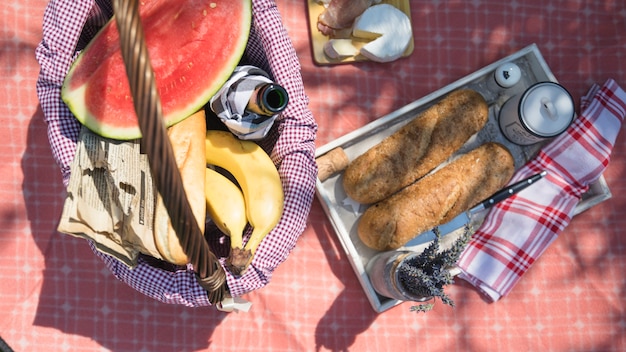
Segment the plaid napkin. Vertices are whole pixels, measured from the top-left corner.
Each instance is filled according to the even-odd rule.
[[[261,69],[254,66],[244,65],[236,68],[231,76],[217,93],[211,98],[210,103],[211,110],[215,113],[231,132],[241,139],[250,140],[256,140],[264,138],[273,125],[277,115],[271,116],[260,115],[246,110],[249,101],[257,86],[266,83],[273,83],[268,74]]]
[[[581,98],[581,114],[565,133],[557,137],[542,149],[536,158],[530,161],[515,173],[510,184],[543,170],[548,171],[548,175],[531,187],[494,206],[487,215],[484,222],[474,235],[457,263],[461,271],[460,277],[475,286],[494,302],[507,295],[522,276],[564,229],[570,221],[575,207],[591,183],[597,180],[608,165],[613,146],[626,113],[626,93],[610,78],[603,86],[593,85],[585,97]]]

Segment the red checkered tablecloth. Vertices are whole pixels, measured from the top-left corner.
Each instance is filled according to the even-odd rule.
[[[41,37],[41,20],[47,0],[8,1],[0,9],[0,112],[2,152],[0,166],[0,337],[16,351],[501,351],[622,351],[626,349],[626,244],[624,238],[626,199],[626,133],[619,134],[605,177],[614,197],[575,217],[570,224],[504,299],[489,305],[472,286],[460,280],[447,291],[457,304],[454,309],[439,303],[427,315],[409,312],[410,303],[403,303],[381,314],[374,313],[318,200],[313,203],[307,227],[287,261],[276,270],[269,286],[244,296],[253,303],[250,313],[221,313],[212,309],[168,305],[151,300],[115,279],[83,241],[55,232],[64,196],[60,174],[51,153],[34,86],[39,69],[33,52]],[[536,43],[555,76],[572,94],[577,104],[593,83],[602,83],[609,77],[626,87],[626,4],[622,1],[434,1],[410,1],[415,49],[410,57],[386,64],[360,63],[324,67],[313,64],[305,1],[276,0],[299,57],[310,107],[319,125],[317,146],[327,143],[530,44]]]

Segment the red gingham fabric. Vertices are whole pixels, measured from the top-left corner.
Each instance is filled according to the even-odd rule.
[[[581,98],[581,114],[564,134],[557,137],[540,151],[538,155],[515,173],[510,183],[516,182],[543,170],[548,171],[548,175],[534,185],[492,208],[484,222],[474,235],[457,263],[462,272],[459,276],[475,286],[494,302],[507,295],[522,276],[541,255],[570,221],[575,207],[590,184],[599,178],[609,162],[611,152],[626,112],[626,93],[610,78],[601,88],[597,85],[592,86],[587,95]]]
[[[241,62],[260,67],[270,73],[275,81],[287,90],[290,98],[289,104],[277,121],[278,128],[260,144],[268,151],[279,170],[285,194],[284,214],[279,223],[258,248],[250,268],[243,277],[235,277],[226,270],[229,289],[233,297],[264,287],[270,280],[273,272],[289,255],[306,226],[306,221],[314,195],[317,170],[314,157],[317,125],[308,107],[308,98],[304,91],[298,58],[282,22],[281,16],[273,0],[253,0],[253,23],[248,45]],[[53,154],[62,172],[64,184],[68,183],[80,125],[59,97],[63,80],[72,62],[101,26],[105,24],[113,13],[110,0],[51,0],[44,13],[43,38],[36,51],[36,56],[41,69],[37,84],[37,92],[48,127],[48,135]],[[138,266],[132,270],[114,258],[100,252],[91,244],[92,249],[103,261],[116,277],[143,294],[166,303],[190,306],[210,306],[206,293],[197,283],[195,274],[190,266],[165,270],[162,265],[155,265],[153,258],[139,258]],[[219,246],[219,240],[211,245]]]

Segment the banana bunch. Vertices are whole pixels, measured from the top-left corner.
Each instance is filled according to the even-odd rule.
[[[218,166],[230,172],[237,182],[239,187],[218,172],[208,168],[205,189],[208,213],[221,231],[230,236],[231,250],[227,263],[232,273],[236,275],[243,275],[262,240],[278,223],[283,213],[284,195],[281,180],[275,165],[264,150],[254,142],[238,139],[229,131],[209,130],[206,135],[205,144],[207,164]],[[244,247],[243,243],[243,230],[248,222],[252,228],[252,233]]]

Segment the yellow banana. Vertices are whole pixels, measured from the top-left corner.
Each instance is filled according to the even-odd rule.
[[[265,236],[276,226],[282,215],[284,203],[284,195],[279,174],[275,166],[265,151],[253,141],[240,140],[228,131],[208,130],[205,141],[207,163],[224,168],[232,174],[240,185],[244,197],[246,208],[246,217],[253,229],[250,237],[244,248],[236,247],[238,239],[233,243],[233,236],[238,234],[231,234],[231,254],[229,260],[229,265],[232,272],[237,275],[243,274],[251,261],[257,248]]]
[[[242,247],[242,234],[247,224],[245,203],[242,192],[237,185],[225,176],[217,171],[210,168],[206,168],[205,185],[205,195],[208,215],[222,232],[231,237],[231,245]]]

